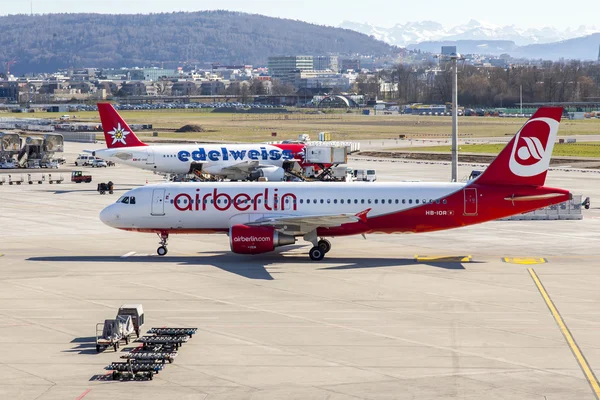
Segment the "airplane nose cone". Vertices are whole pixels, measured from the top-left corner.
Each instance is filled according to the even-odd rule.
[[[116,215],[112,206],[108,206],[101,211],[99,215],[99,219],[105,224],[109,226],[114,227],[114,224],[116,219]]]

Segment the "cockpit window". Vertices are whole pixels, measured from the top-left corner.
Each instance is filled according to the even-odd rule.
[[[123,196],[119,198],[116,203],[131,204],[136,204],[136,201],[134,196]]]

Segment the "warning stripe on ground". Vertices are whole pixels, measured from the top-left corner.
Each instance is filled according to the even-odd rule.
[[[600,385],[593,371],[575,340],[573,336],[543,285],[536,273],[531,267],[528,270],[538,290],[560,329],[564,337],[589,384],[597,400],[600,399]]]
[[[549,261],[545,258],[522,257],[505,257],[501,260],[506,263],[507,263],[523,265],[534,265],[547,263]]]
[[[414,260],[418,262],[462,262],[460,263],[467,262],[472,262],[472,255],[462,256],[437,256],[419,255],[415,255]]]

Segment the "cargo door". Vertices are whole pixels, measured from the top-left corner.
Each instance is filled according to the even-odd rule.
[[[150,148],[148,149],[147,150],[147,155],[148,155],[147,159],[146,164],[153,164],[155,163],[154,154],[154,150]]]
[[[464,188],[464,215],[468,215],[472,216],[477,215],[478,210],[477,197],[477,188]]]
[[[155,189],[153,190],[151,210],[151,215],[156,216],[160,216],[164,215],[164,201],[165,189]]]

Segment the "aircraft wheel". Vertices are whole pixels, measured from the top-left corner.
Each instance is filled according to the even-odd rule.
[[[325,239],[322,239],[318,241],[318,247],[320,247],[326,255],[331,249],[331,242]]]
[[[167,247],[163,246],[159,246],[157,250],[157,254],[160,256],[165,256],[167,253],[168,252]]]
[[[309,256],[311,260],[315,261],[319,261],[323,259],[325,254],[321,247],[317,246],[314,246],[309,252]]]

